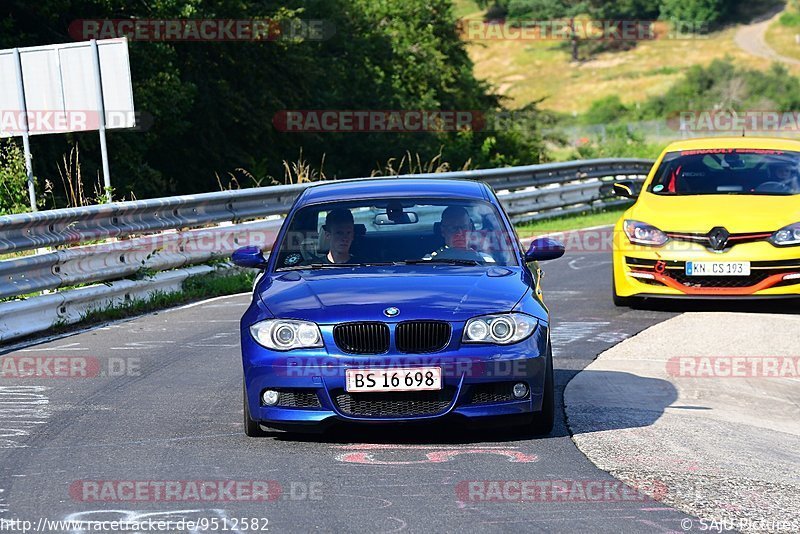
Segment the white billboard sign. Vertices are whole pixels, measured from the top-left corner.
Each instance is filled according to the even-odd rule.
[[[94,49],[91,42],[61,44],[18,49],[24,90],[24,103],[19,90],[19,74],[13,49],[0,51],[0,137],[22,136],[26,128],[29,135],[87,131],[136,127],[127,40],[122,38],[97,41],[97,51],[102,89],[102,96],[98,88]]]
[[[105,40],[0,50],[0,138],[21,136],[23,140],[31,210],[36,211],[35,188],[30,151],[29,136],[36,135],[99,130],[104,180],[108,200],[111,201],[111,187],[105,130],[136,127],[127,38]]]

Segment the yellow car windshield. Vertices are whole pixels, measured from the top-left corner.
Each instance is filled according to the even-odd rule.
[[[800,194],[800,153],[792,151],[737,148],[711,149],[688,150],[666,153],[648,189],[651,193],[668,196],[733,194],[738,195],[778,195],[782,196]]]

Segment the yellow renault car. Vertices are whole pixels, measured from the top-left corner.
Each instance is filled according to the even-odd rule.
[[[717,298],[800,297],[800,141],[770,138],[737,137],[682,140],[669,145],[658,158],[637,196],[632,181],[615,182],[614,189],[618,195],[636,199],[635,204],[625,212],[615,227],[613,243],[613,299],[618,306],[631,305],[641,298],[668,297]]]

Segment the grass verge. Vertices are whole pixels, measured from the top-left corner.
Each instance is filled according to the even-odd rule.
[[[792,24],[790,25],[782,23],[780,19],[777,19],[770,24],[765,35],[765,39],[768,45],[779,54],[788,57],[800,60],[800,44],[797,40],[797,36],[800,35],[800,24]],[[783,14],[788,14],[791,18],[788,20],[800,20],[800,13],[787,9]]]
[[[254,278],[256,273],[252,272],[239,272],[229,275],[224,275],[217,273],[210,273],[189,277],[183,283],[180,291],[172,292],[154,291],[148,299],[135,299],[123,303],[115,304],[102,308],[90,310],[83,314],[80,321],[72,324],[56,323],[48,333],[56,334],[105,322],[127,318],[192,302],[220,296],[251,291]]]
[[[545,233],[550,232],[559,232],[605,225],[611,225],[616,223],[627,208],[625,207],[593,210],[589,209],[579,214],[522,224],[517,226],[517,232],[522,239]]]

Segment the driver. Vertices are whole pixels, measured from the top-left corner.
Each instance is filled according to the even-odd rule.
[[[449,206],[442,212],[440,226],[441,234],[445,242],[444,246],[423,258],[427,260],[438,258],[443,259],[453,259],[474,260],[482,263],[496,261],[490,255],[481,253],[468,247],[468,232],[473,231],[474,226],[466,208],[459,206]]]
[[[769,166],[770,177],[773,181],[777,182],[791,190],[795,190],[797,184],[792,165],[785,163],[775,163]]]
[[[322,228],[325,233],[325,238],[330,243],[329,251],[326,256],[322,259],[322,263],[330,264],[349,263],[353,263],[357,261],[350,253],[350,248],[353,242],[355,231],[353,214],[348,209],[338,208],[330,211],[326,216],[325,223]]]

